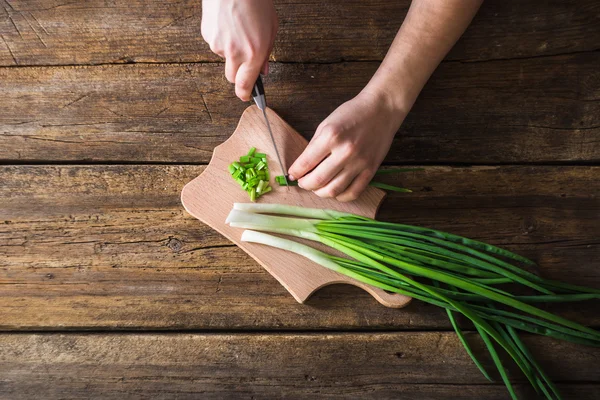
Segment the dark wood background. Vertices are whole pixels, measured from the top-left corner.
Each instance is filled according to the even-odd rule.
[[[200,38],[201,0],[88,0],[1,0],[0,15],[0,398],[248,398],[506,399],[504,385],[487,383],[465,353],[442,311],[416,301],[403,310],[386,309],[355,287],[335,286],[322,289],[305,305],[298,304],[270,275],[227,240],[185,213],[178,198],[182,186],[203,171],[214,147],[230,136],[244,108],[223,76],[223,64]],[[388,196],[379,218],[434,227],[504,246],[537,261],[544,276],[600,288],[600,4],[596,1],[487,1],[462,39],[435,72],[400,131],[386,161],[387,165],[425,165],[425,171],[403,174],[401,183],[416,192]],[[281,25],[266,83],[271,106],[309,139],[319,122],[343,102],[355,96],[376,69],[408,10],[408,0],[349,1],[276,1]],[[599,350],[525,335],[534,352],[569,399],[596,399],[600,388]],[[599,302],[549,307],[553,311],[595,327],[600,327]],[[523,399],[533,395],[514,368],[511,374]],[[483,354],[482,344],[473,336],[474,347]]]

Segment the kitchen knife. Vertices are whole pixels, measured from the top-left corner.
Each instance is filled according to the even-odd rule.
[[[287,171],[284,167],[282,162],[280,156],[272,131],[267,115],[266,110],[267,105],[266,102],[266,98],[263,84],[261,76],[259,75],[256,81],[252,91],[252,96],[255,103],[262,112],[264,117],[267,128],[270,135],[277,159],[279,163],[282,173],[285,179],[286,186],[289,188]]]

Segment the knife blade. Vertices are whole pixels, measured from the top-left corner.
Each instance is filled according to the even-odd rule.
[[[275,152],[277,159],[286,183],[287,187],[289,191],[289,185],[287,177],[287,170],[285,169],[280,156],[272,131],[266,111],[267,106],[265,93],[263,84],[261,76],[259,75],[256,81],[252,91],[252,96],[255,103],[262,112],[264,117],[265,121]]]

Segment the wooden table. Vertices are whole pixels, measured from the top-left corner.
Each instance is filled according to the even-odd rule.
[[[387,309],[356,288],[339,285],[321,290],[305,305],[297,304],[284,288],[238,248],[185,213],[178,199],[182,186],[202,171],[214,148],[231,134],[244,108],[223,76],[223,65],[200,38],[201,0],[26,1],[4,0],[0,20],[0,385],[0,399],[59,398],[271,399],[276,398],[507,399],[502,383],[489,384],[464,353],[443,311],[416,301],[403,310]],[[424,173],[406,175],[401,184],[415,189],[414,194],[391,194],[380,211],[381,219],[435,227],[500,245],[538,261],[542,275],[600,288],[600,50],[600,9],[596,0],[528,1],[486,1],[471,27],[434,74],[402,128],[386,161],[390,165],[426,165]],[[341,103],[355,95],[374,72],[405,15],[409,1],[309,1],[277,0],[280,29],[267,82],[270,105],[306,137]],[[600,389],[599,350],[526,335],[527,342],[568,399],[593,399]],[[577,321],[600,327],[598,302],[549,308]],[[522,377],[511,369],[523,399],[532,396]],[[470,334],[477,351],[484,352],[481,343]]]

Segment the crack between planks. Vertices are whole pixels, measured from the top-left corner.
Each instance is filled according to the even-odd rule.
[[[535,161],[493,162],[466,162],[440,161],[402,161],[384,162],[381,166],[393,167],[408,166],[465,168],[474,167],[563,167],[600,167],[600,159],[596,160]],[[131,166],[162,165],[185,166],[208,166],[209,161],[171,161],[137,160],[130,161],[124,160],[93,160],[87,159],[65,160],[6,159],[0,159],[0,166],[32,166],[49,165],[58,166],[62,165],[67,166],[92,166],[96,165],[101,166]],[[209,150],[193,147],[193,148],[207,152]],[[119,141],[115,143],[124,143]],[[137,144],[132,141],[131,144]]]
[[[123,62],[111,62],[83,63],[77,64],[73,63],[57,64],[50,64],[14,65],[0,66],[0,68],[32,68],[87,67],[117,66],[130,65],[171,65],[224,64],[223,60],[214,60],[208,59],[197,61],[138,61],[130,60]],[[596,49],[584,50],[561,53],[499,58],[494,58],[478,60],[462,59],[454,59],[444,60],[439,64],[454,63],[468,64],[498,62],[547,58],[567,56],[582,54],[588,54],[600,52],[600,48]],[[280,64],[321,65],[353,63],[381,63],[382,59],[377,58],[373,59],[360,59],[344,58],[342,57],[335,60],[330,60],[284,61],[279,60],[270,63],[274,65]]]

